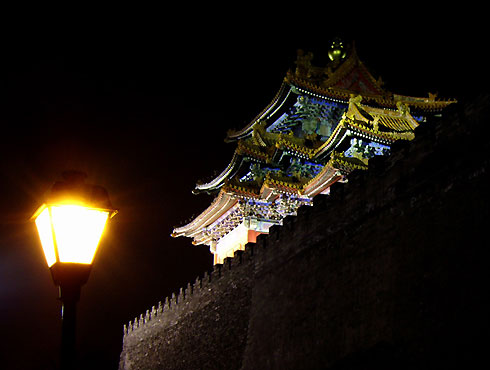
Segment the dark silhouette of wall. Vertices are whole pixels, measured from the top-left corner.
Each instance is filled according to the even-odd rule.
[[[415,141],[395,144],[390,157],[371,159],[368,171],[352,173],[347,184],[334,184],[330,196],[316,196],[313,207],[300,207],[297,217],[287,217],[282,227],[272,227],[268,236],[259,236],[256,244],[248,244],[245,250],[201,278],[158,308],[134,321],[126,330],[119,369],[413,369],[472,368],[485,358],[489,325],[488,279],[489,165],[489,97],[483,97],[475,102],[450,109],[443,118],[435,118],[417,128]]]

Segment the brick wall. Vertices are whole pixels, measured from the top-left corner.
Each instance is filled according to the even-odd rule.
[[[488,97],[451,110],[444,118],[426,123],[417,129],[415,141],[394,145],[391,157],[371,159],[369,171],[352,173],[348,183],[333,185],[330,196],[317,196],[312,207],[301,207],[297,217],[286,217],[283,227],[273,227],[269,236],[260,235],[255,245],[249,244],[244,252],[195,283],[160,309],[155,309],[132,324],[124,338],[120,369],[377,369],[470,367],[483,358],[488,328],[488,236],[489,208]]]
[[[248,258],[241,260],[238,255],[233,259],[227,259],[225,264],[195,281],[163,304],[141,316],[135,323],[131,323],[128,334],[124,338],[124,347],[121,357],[120,369],[183,369],[240,368],[247,335],[248,322],[246,313],[249,309],[251,300],[251,285],[253,281],[253,265]]]

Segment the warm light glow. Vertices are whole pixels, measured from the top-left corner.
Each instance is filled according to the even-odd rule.
[[[52,206],[51,215],[59,254],[60,262],[92,263],[98,245],[108,217],[109,212],[86,208],[82,206],[70,205],[65,205],[61,206]]]
[[[44,208],[44,210],[39,214],[35,220],[41,242],[44,252],[48,266],[51,267],[56,261],[55,247],[54,244],[50,218],[48,208]]]
[[[46,207],[35,220],[48,265],[52,266],[56,261],[88,264],[92,263],[94,257],[101,237],[109,215],[109,211],[90,208],[79,205],[63,204],[65,205],[55,205]]]

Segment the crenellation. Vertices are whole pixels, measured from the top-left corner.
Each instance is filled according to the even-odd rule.
[[[367,171],[357,170],[355,170],[349,174],[349,178],[347,182],[343,185],[347,187],[347,188],[356,187],[362,188],[363,187],[367,185],[368,179],[367,181],[368,176]],[[330,196],[326,196],[327,200]]]
[[[224,276],[224,271],[231,271],[234,267],[245,266],[244,261],[244,256],[248,253],[253,250],[253,243],[249,243],[245,251],[236,251],[233,258],[230,257],[225,259],[224,264],[219,264],[215,265],[209,271],[205,271],[202,277],[198,276],[193,283],[188,283],[185,288],[181,287],[177,293],[175,292],[165,298],[163,302],[159,301],[157,307],[153,307],[134,319],[134,323],[130,321],[128,325],[124,325],[124,331],[125,335],[133,332],[143,327],[157,317],[162,317],[158,321],[164,320],[163,322],[171,323],[191,305],[197,303],[197,300],[212,291],[217,289],[216,285]],[[196,286],[200,294],[195,295],[196,291]],[[248,261],[252,257],[248,255]],[[181,304],[185,301],[185,305]]]
[[[336,182],[330,187],[330,193],[329,197],[331,198],[333,202],[342,202],[344,198],[345,184]]]
[[[168,369],[178,369],[180,365],[171,364],[172,359],[194,360],[194,368],[213,368],[212,361],[230,361],[234,355],[238,359],[236,369],[252,369],[267,363],[273,368],[344,368],[335,364],[351,355],[358,356],[360,348],[372,348],[379,343],[394,341],[424,346],[424,353],[431,353],[431,340],[446,344],[465,340],[465,336],[450,336],[439,328],[451,327],[457,317],[479,321],[463,310],[463,301],[477,300],[481,283],[461,271],[461,263],[467,263],[468,253],[478,256],[482,249],[465,242],[472,239],[471,233],[459,233],[467,229],[477,234],[484,223],[476,217],[467,225],[460,225],[465,213],[478,207],[482,213],[489,195],[471,192],[488,180],[488,162],[471,163],[474,157],[463,150],[455,154],[462,157],[457,161],[442,165],[434,156],[447,156],[452,147],[448,144],[441,153],[434,154],[434,148],[423,136],[423,129],[410,144],[398,142],[393,145],[391,156],[373,160],[367,171],[355,171],[350,174],[348,183],[333,184],[330,195],[317,195],[313,207],[301,207],[297,217],[285,217],[282,228],[272,227],[269,235],[260,235],[255,243],[246,243],[244,251],[236,251],[233,258],[226,258],[223,265],[216,266],[164,302],[173,312],[164,316],[162,304],[124,326],[125,343],[133,343],[128,335],[158,316],[162,316],[162,324],[150,327],[159,335],[149,335],[147,330],[137,332],[137,337],[156,347],[155,352],[169,362]],[[136,359],[143,358],[143,347],[127,345],[124,350]],[[469,190],[463,194],[457,193],[457,181],[464,181]],[[219,347],[223,342],[231,346],[234,339],[240,344],[231,349]],[[454,300],[460,305],[437,304]],[[456,284],[456,295],[448,287]],[[326,332],[329,336],[329,341],[321,340]],[[274,340],[263,342],[266,335]],[[134,368],[146,369],[142,363]],[[472,326],[464,326],[469,334]],[[406,229],[400,233],[400,224]],[[227,343],[224,337],[233,339]]]
[[[206,271],[205,271],[203,276],[201,280],[201,288],[202,288],[211,281],[212,274],[212,270],[208,270]]]
[[[267,241],[268,235],[266,234],[259,234],[256,239],[256,244],[255,251],[257,254],[260,250],[260,252],[265,249],[267,245]]]
[[[245,245],[244,256],[243,256],[246,261],[247,259],[247,261],[252,259],[254,254],[254,248],[256,244],[257,243],[255,243],[250,242]]]
[[[234,256],[233,259],[234,263],[233,264],[234,266],[243,264],[243,259],[244,251],[242,250],[238,250],[234,252]]]
[[[222,270],[229,270],[231,269],[233,257],[226,257],[224,260],[222,267]]]
[[[201,276],[198,275],[194,280],[194,281],[190,283],[192,292],[194,294],[196,290],[200,289],[202,287],[201,284],[201,280],[202,280]]]
[[[223,264],[215,264],[211,270],[210,269],[209,278],[209,283],[211,283],[215,280],[219,279],[220,278],[222,274]]]
[[[269,240],[274,241],[280,240],[279,239],[279,237],[281,226],[277,225],[274,225],[269,228]]]
[[[209,270],[208,277],[208,283],[212,283],[213,281],[218,279],[220,276],[221,269],[222,265],[220,267],[220,264],[216,264]]]
[[[186,287],[181,287],[178,294],[180,301],[182,302],[186,300],[187,293],[186,289],[187,285]]]
[[[216,280],[217,277],[219,279],[223,273],[223,265],[222,263],[218,263],[214,265],[213,275],[214,279],[212,280]]]
[[[302,217],[300,218],[308,217],[308,214],[311,208],[312,207],[308,207],[304,206],[303,207],[299,207],[297,211],[297,217]]]
[[[194,291],[194,285],[190,282],[189,281],[186,287],[187,295],[189,297],[191,297],[193,295]]]
[[[194,280],[194,281],[192,284],[191,282],[192,289],[193,294],[194,292],[202,287],[202,278],[199,274]]]
[[[287,215],[283,220],[283,229],[290,229],[292,228],[297,217],[298,216],[291,215]]]

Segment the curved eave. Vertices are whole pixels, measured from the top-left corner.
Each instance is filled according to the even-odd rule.
[[[234,175],[239,168],[242,162],[242,157],[235,152],[230,163],[228,165],[219,175],[209,182],[202,184],[197,184],[192,192],[195,194],[206,192],[210,192],[218,189],[222,187],[226,180]]]
[[[329,101],[340,103],[347,104],[351,96],[352,92],[345,91],[345,93],[329,89],[325,89],[321,88],[314,84],[310,82],[299,79],[294,77],[288,76],[286,80],[292,88],[300,93]]]
[[[290,75],[286,79],[295,89],[301,93],[326,100],[340,103],[347,104],[352,95],[353,94],[362,95],[363,101],[390,108],[396,107],[396,103],[391,99],[391,95],[375,95],[367,93],[357,93],[353,91],[341,89],[336,87],[321,87],[312,82]]]
[[[349,130],[348,135],[354,136],[353,135],[362,137],[383,144],[390,145],[394,142],[398,140],[413,140],[415,136],[414,132],[412,131],[397,132],[391,131],[386,132],[382,131],[373,130],[373,128],[367,126],[364,122],[354,121],[349,121],[348,124]]]
[[[239,130],[235,131],[232,130],[228,131],[227,136],[225,139],[225,142],[231,142],[236,141],[245,137],[251,134],[255,124],[264,119],[268,119],[270,117],[279,109],[280,109],[289,96],[291,92],[291,87],[287,82],[283,82],[278,92],[270,104],[245,127]]]
[[[428,112],[439,112],[447,107],[452,104],[456,104],[457,100],[453,99],[445,100],[437,100],[435,95],[429,94],[429,97],[416,97],[394,94],[393,99],[397,102],[401,102],[411,107],[421,111]]]
[[[344,119],[342,119],[328,139],[326,140],[324,144],[317,149],[312,157],[313,158],[320,159],[324,157],[339,145],[345,138],[348,135],[349,131],[346,127]]]
[[[360,122],[369,126],[382,126],[394,132],[401,132],[412,131],[420,125],[418,123],[407,111],[375,108],[355,103],[350,103],[346,114],[349,124]],[[378,130],[374,130],[375,133]]]
[[[397,102],[400,101],[414,108],[423,112],[438,112],[444,109],[449,105],[457,103],[457,100],[434,100],[430,98],[413,97],[394,94],[384,95],[375,95],[364,93],[359,93],[363,98],[363,104],[368,105],[378,106],[386,108],[396,109]],[[286,79],[291,86],[301,93],[331,101],[347,104],[353,93],[352,91],[331,87],[321,87],[309,81],[289,75]]]
[[[200,232],[205,227],[209,225],[215,221],[237,203],[237,199],[223,191],[221,191],[209,207],[188,224],[178,227],[173,230],[172,237],[177,237],[181,236],[192,237]]]
[[[339,180],[343,177],[339,170],[333,166],[331,161],[329,161],[318,174],[305,185],[300,193],[302,195],[312,198],[322,192],[329,187],[334,183]]]

